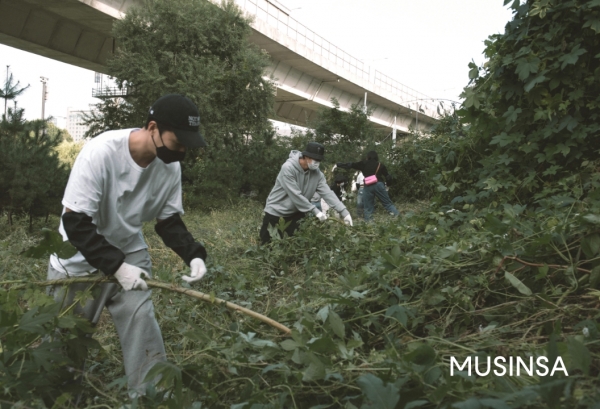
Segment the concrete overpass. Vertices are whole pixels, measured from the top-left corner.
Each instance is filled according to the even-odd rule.
[[[272,62],[265,75],[274,78],[277,88],[274,119],[293,124],[304,126],[315,117],[319,107],[330,106],[331,97],[337,98],[342,109],[349,109],[352,104],[367,104],[373,111],[371,121],[378,126],[392,130],[395,122],[398,132],[407,132],[410,127],[426,130],[436,121],[436,108],[432,99],[398,82],[351,56],[290,17],[287,9],[275,0],[235,0],[242,10],[253,17],[251,41],[269,53]],[[106,62],[116,47],[111,31],[113,22],[123,17],[129,7],[142,4],[143,0],[0,0],[0,43],[67,63],[99,72],[106,72]]]

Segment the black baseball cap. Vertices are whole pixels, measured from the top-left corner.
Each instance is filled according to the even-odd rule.
[[[173,129],[179,143],[188,148],[196,148],[208,146],[199,131],[200,117],[197,106],[188,98],[179,94],[167,94],[155,101],[149,111],[149,120],[154,120]]]
[[[302,153],[302,155],[306,156],[318,161],[322,161],[324,158],[324,147],[322,144],[315,142],[309,142],[307,145],[306,149]]]

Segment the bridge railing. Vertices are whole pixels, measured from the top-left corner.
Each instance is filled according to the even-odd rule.
[[[360,60],[352,56],[334,45],[302,24],[298,22],[272,3],[262,0],[235,0],[236,3],[244,10],[256,16],[256,18],[270,25],[305,47],[362,79],[369,80],[370,76],[370,67]]]
[[[400,97],[400,104],[416,111],[417,110],[433,118],[437,117],[437,104],[436,100],[403,84],[384,74],[377,70],[375,70],[374,81],[375,86],[399,97]]]
[[[305,47],[361,79],[366,81],[398,98],[400,104],[406,101],[407,107],[433,117],[437,117],[436,107],[431,98],[407,86],[376,70],[372,72],[370,66],[342,50],[291,17],[279,7],[265,0],[234,0],[242,9],[252,14],[258,19],[275,28]]]

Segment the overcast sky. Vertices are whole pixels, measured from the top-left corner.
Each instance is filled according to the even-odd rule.
[[[503,32],[505,24],[511,19],[510,9],[502,6],[504,0],[278,0],[291,10],[291,16],[329,41],[358,59],[364,59],[368,64],[404,84],[432,97],[458,100],[462,89],[468,82],[468,63],[472,60],[479,64],[483,63],[484,40],[490,35]],[[49,98],[46,104],[46,114],[58,117],[60,126],[68,107],[83,109],[99,101],[91,97],[91,91],[94,86],[94,76],[93,72],[5,46],[0,44],[0,80],[4,82],[7,65],[22,85],[30,84],[30,88],[17,99],[18,106],[24,108],[28,119],[38,118],[41,114],[41,76],[49,78]]]

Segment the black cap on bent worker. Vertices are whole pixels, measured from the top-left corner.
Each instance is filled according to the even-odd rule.
[[[194,103],[188,98],[182,95],[176,94],[167,94],[155,101],[149,111],[149,118],[172,128],[177,138],[178,142],[187,148],[196,148],[208,146],[199,131],[200,117],[198,109]]]
[[[306,149],[302,153],[302,155],[313,159],[320,162],[324,159],[324,147],[322,144],[315,142],[309,142],[307,145]]]

